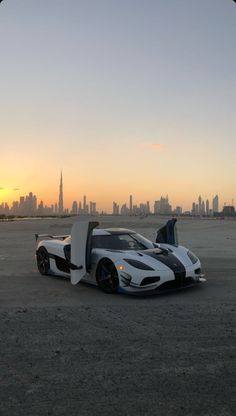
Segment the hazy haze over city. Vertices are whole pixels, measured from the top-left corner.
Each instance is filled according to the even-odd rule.
[[[44,2],[5,0],[0,4],[0,46],[1,66],[0,89],[1,93],[0,112],[1,116],[0,129],[1,154],[0,175],[0,202],[11,202],[31,191],[48,204],[58,201],[58,186],[62,168],[64,183],[64,205],[70,207],[74,200],[81,200],[86,193],[88,200],[95,200],[99,209],[110,210],[113,201],[126,202],[133,193],[136,202],[156,200],[168,194],[173,205],[191,209],[191,204],[201,195],[203,199],[211,199],[219,193],[222,203],[230,204],[236,198],[235,184],[236,122],[236,52],[235,48],[236,30],[236,6],[232,0],[183,0],[173,1],[149,0],[69,0],[49,0]]]

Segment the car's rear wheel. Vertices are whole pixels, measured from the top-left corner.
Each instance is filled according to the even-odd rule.
[[[111,260],[107,259],[103,259],[99,264],[97,269],[96,276],[98,285],[104,292],[112,294],[117,293],[119,286],[119,281],[118,274],[116,268],[114,264]]]
[[[36,255],[37,261],[38,271],[39,269],[40,274],[45,275],[47,275],[49,271],[50,266],[50,262],[48,253],[45,247],[40,247],[37,251]]]

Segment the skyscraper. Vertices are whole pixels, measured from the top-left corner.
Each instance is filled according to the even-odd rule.
[[[85,214],[86,208],[86,195],[84,195],[83,198],[83,208]]]
[[[133,200],[132,195],[130,195],[129,202],[129,210],[130,214],[132,214],[133,208]]]
[[[113,209],[112,214],[115,215],[119,215],[119,206],[114,200],[113,203]]]
[[[198,200],[199,213],[201,216],[202,212],[202,199],[201,195],[199,195]]]
[[[71,214],[76,215],[77,215],[78,211],[78,205],[77,201],[73,201],[71,210]]]
[[[213,213],[218,213],[219,211],[219,198],[217,194],[213,199],[212,204]]]
[[[58,212],[59,214],[63,214],[64,210],[63,203],[63,186],[62,171],[61,173],[60,183],[59,192],[59,197],[58,208]]]

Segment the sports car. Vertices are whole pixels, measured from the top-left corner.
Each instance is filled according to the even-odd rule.
[[[125,228],[112,228],[102,229],[98,228],[99,222],[79,221],[73,225],[71,235],[65,235],[55,236],[47,234],[36,234],[36,240],[39,240],[36,251],[36,259],[39,272],[43,275],[53,275],[69,277],[72,285],[82,281],[98,286],[107,293],[147,294],[191,286],[205,280],[202,273],[200,260],[188,249],[178,244],[177,235],[175,225],[177,219],[171,219],[157,233],[156,243],[152,242],[136,232]]]

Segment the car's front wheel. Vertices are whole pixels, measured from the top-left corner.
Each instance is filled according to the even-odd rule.
[[[118,274],[116,268],[114,264],[111,260],[107,259],[103,259],[99,264],[97,269],[96,276],[98,285],[104,292],[112,294],[117,293],[119,286],[119,281]]]
[[[40,247],[37,251],[36,255],[37,261],[38,271],[39,269],[40,274],[45,275],[47,275],[49,271],[50,267],[50,262],[48,253],[45,247]]]

